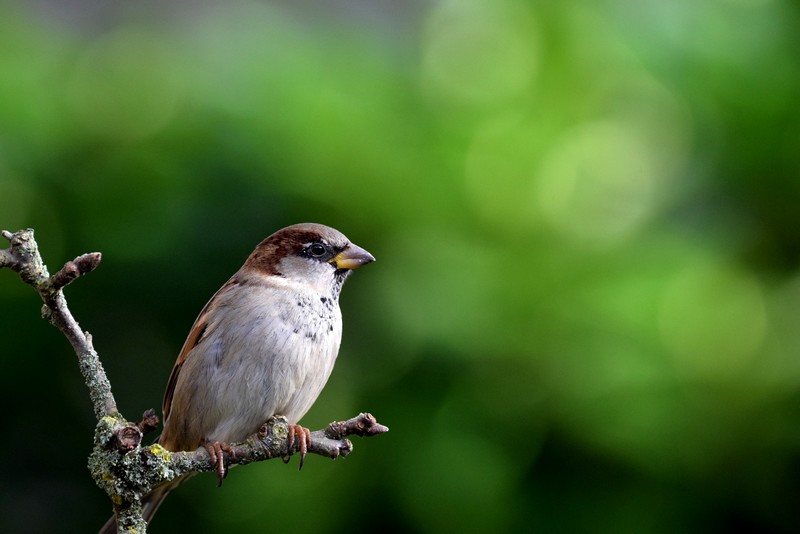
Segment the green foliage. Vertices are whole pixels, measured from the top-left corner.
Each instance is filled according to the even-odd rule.
[[[0,6],[0,228],[33,227],[51,271],[81,252],[102,251],[104,265],[66,290],[74,314],[93,335],[123,412],[129,418],[159,404],[171,365],[195,314],[259,241],[277,228],[303,220],[335,225],[379,260],[353,277],[343,295],[345,335],[337,371],[304,423],[313,428],[367,410],[392,429],[386,437],[362,442],[347,460],[309,459],[301,473],[276,461],[234,470],[221,491],[210,477],[197,476],[168,499],[152,531],[258,531],[281,517],[282,528],[366,530],[383,523],[413,532],[514,531],[625,532],[791,531],[798,523],[800,296],[800,179],[800,66],[797,6],[783,0],[557,3],[510,0],[439,1],[426,3],[230,2],[215,7],[100,4],[79,13],[52,1]],[[101,525],[111,509],[84,469],[94,421],[74,358],[57,332],[39,319],[35,295],[8,271],[0,275],[5,454],[15,456],[0,484],[1,532],[91,531]]]

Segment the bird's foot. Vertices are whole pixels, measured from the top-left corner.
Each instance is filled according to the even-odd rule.
[[[204,442],[203,446],[208,453],[211,459],[212,466],[215,466],[218,478],[218,486],[221,486],[224,479],[227,475],[228,471],[226,454],[228,458],[235,458],[236,456],[234,450],[227,443],[215,441],[216,442]]]
[[[288,427],[288,452],[291,453],[294,449],[296,440],[298,447],[298,451],[300,454],[299,469],[302,469],[305,457],[308,451],[308,447],[311,441],[311,433],[308,429],[299,425],[290,425]],[[284,463],[288,463],[290,457],[288,453],[287,456],[283,458]]]

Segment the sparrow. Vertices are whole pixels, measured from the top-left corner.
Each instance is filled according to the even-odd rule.
[[[301,464],[310,438],[309,430],[297,424],[314,403],[330,376],[340,347],[342,324],[339,297],[343,284],[353,270],[375,260],[368,251],[352,243],[339,231],[321,224],[303,223],[283,228],[263,240],[248,257],[241,268],[216,292],[197,317],[179,354],[168,381],[163,403],[163,430],[157,442],[169,451],[192,451],[203,448],[208,452],[221,480],[225,476],[224,453],[230,450],[227,444],[245,440],[272,416],[282,415],[289,421],[290,440],[296,435],[300,442]],[[182,478],[158,486],[143,498],[144,517],[148,523],[167,494],[186,479]],[[116,522],[113,516],[100,532],[116,533]]]

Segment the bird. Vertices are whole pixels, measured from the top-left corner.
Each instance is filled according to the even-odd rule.
[[[338,230],[318,223],[300,223],[280,229],[259,243],[240,268],[211,298],[197,317],[177,358],[168,381],[162,407],[164,426],[157,442],[169,451],[207,450],[221,482],[225,475],[224,453],[230,451],[228,444],[246,439],[272,416],[284,416],[289,424],[290,434],[300,440],[301,465],[311,433],[298,423],[314,403],[329,378],[339,351],[342,333],[342,317],[339,305],[340,290],[352,271],[376,260],[368,251],[352,243]],[[142,499],[144,519],[149,523],[165,496],[186,478],[181,478],[158,485]],[[116,520],[113,515],[99,533],[116,533]]]

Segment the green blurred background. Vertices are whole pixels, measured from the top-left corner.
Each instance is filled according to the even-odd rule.
[[[102,251],[102,267],[66,291],[72,310],[94,337],[124,415],[136,419],[147,407],[159,408],[168,373],[196,313],[264,236],[292,222],[317,221],[339,228],[379,259],[350,280],[341,299],[346,328],[339,363],[324,393],[303,422],[313,428],[369,410],[392,429],[386,437],[355,441],[355,453],[345,460],[308,459],[303,470],[274,461],[234,470],[221,490],[210,475],[198,476],[168,498],[150,530],[155,533],[344,529],[357,532],[390,525],[407,532],[788,532],[800,529],[800,12],[797,2],[774,0],[577,1],[455,0],[155,2],[29,0],[0,5],[0,228],[33,227],[51,271],[82,252]],[[39,318],[38,298],[11,271],[0,272],[1,391],[3,406],[0,532],[92,532],[106,520],[111,507],[85,470],[95,421],[74,357],[62,336]]]

